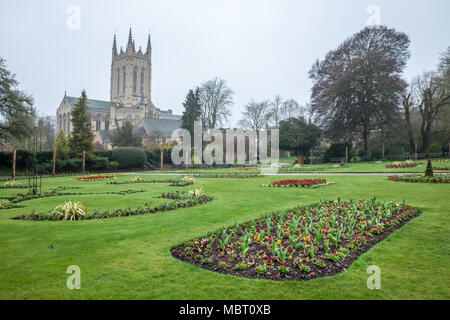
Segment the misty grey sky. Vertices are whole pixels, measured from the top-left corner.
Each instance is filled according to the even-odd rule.
[[[371,4],[380,7],[381,24],[393,27],[408,34],[411,39],[411,58],[405,73],[407,81],[423,71],[435,68],[440,53],[450,45],[450,0],[413,1],[409,0],[340,0],[291,1],[285,0],[132,0],[124,1],[102,0],[87,1],[43,0],[0,0],[0,55],[7,60],[8,69],[17,74],[20,87],[33,95],[39,112],[54,115],[66,89],[69,95],[76,96],[85,88],[89,98],[109,100],[111,57],[113,34],[117,33],[118,46],[126,46],[128,31],[131,24],[137,49],[140,45],[145,50],[148,31],[151,30],[153,53],[153,70],[152,99],[157,106],[164,109],[171,108],[179,115],[183,110],[182,104],[189,89],[217,76],[222,77],[235,92],[233,116],[227,125],[235,126],[241,115],[242,107],[251,99],[272,99],[276,93],[303,103],[309,100],[311,84],[307,73],[316,58],[322,59],[329,50],[335,48],[345,39],[365,27],[368,17],[367,9]],[[81,11],[80,29],[67,28],[67,7],[77,5]]]

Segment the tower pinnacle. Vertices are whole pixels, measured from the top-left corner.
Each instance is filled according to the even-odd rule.
[[[151,37],[149,32],[148,38],[147,49],[146,51],[149,52],[151,49]]]

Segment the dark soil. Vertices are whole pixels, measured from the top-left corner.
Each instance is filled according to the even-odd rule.
[[[184,254],[185,245],[180,245],[171,249],[172,256],[178,259],[198,266],[208,270],[225,274],[230,274],[235,276],[255,279],[286,280],[308,280],[321,277],[330,276],[346,271],[351,265],[355,261],[364,253],[386,238],[391,234],[411,220],[421,214],[419,211],[415,210],[413,215],[404,217],[404,220],[400,221],[397,225],[385,228],[384,232],[378,235],[374,234],[370,242],[363,242],[359,248],[351,250],[346,257],[336,262],[324,259],[326,266],[321,268],[310,262],[305,264],[311,268],[310,272],[306,273],[302,272],[299,268],[291,263],[289,264],[290,272],[286,275],[281,275],[278,271],[279,262],[275,258],[273,264],[274,268],[269,268],[265,274],[259,275],[255,270],[256,266],[264,264],[264,259],[255,259],[247,269],[238,271],[234,267],[239,258],[229,264],[229,268],[220,268],[218,265],[219,261],[227,261],[227,258],[217,246],[212,246],[212,251],[204,256],[212,259],[212,263],[206,264],[202,264],[194,258],[196,254],[188,256]],[[254,249],[249,251],[249,255],[255,254],[258,250]]]

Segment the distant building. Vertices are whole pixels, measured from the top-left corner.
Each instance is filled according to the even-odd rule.
[[[173,130],[181,127],[181,116],[172,114],[172,110],[161,110],[154,105],[151,99],[152,66],[151,59],[152,47],[149,33],[146,52],[142,52],[141,47],[137,52],[130,28],[127,46],[125,52],[121,47],[118,53],[115,34],[113,39],[110,90],[110,101],[88,99],[88,110],[91,121],[92,130],[95,134],[94,143],[101,143],[105,148],[110,149],[109,133],[127,121],[131,122],[134,127],[134,131],[142,137],[144,145],[171,143],[171,134]],[[71,131],[71,112],[78,98],[65,95],[56,113],[56,132],[63,131],[67,136]]]

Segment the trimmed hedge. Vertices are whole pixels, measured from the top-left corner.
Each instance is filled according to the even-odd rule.
[[[119,148],[112,150],[111,157],[111,161],[115,161],[119,163],[119,168],[124,169],[139,168],[143,168],[146,163],[146,154],[143,148],[137,147],[122,147],[124,148]]]
[[[160,165],[161,159],[161,149],[158,147],[154,147],[145,150],[146,156],[147,156],[147,160],[150,164],[155,165]],[[171,154],[172,150],[171,148],[167,148],[163,150],[163,157],[164,163],[165,165],[172,164]]]

